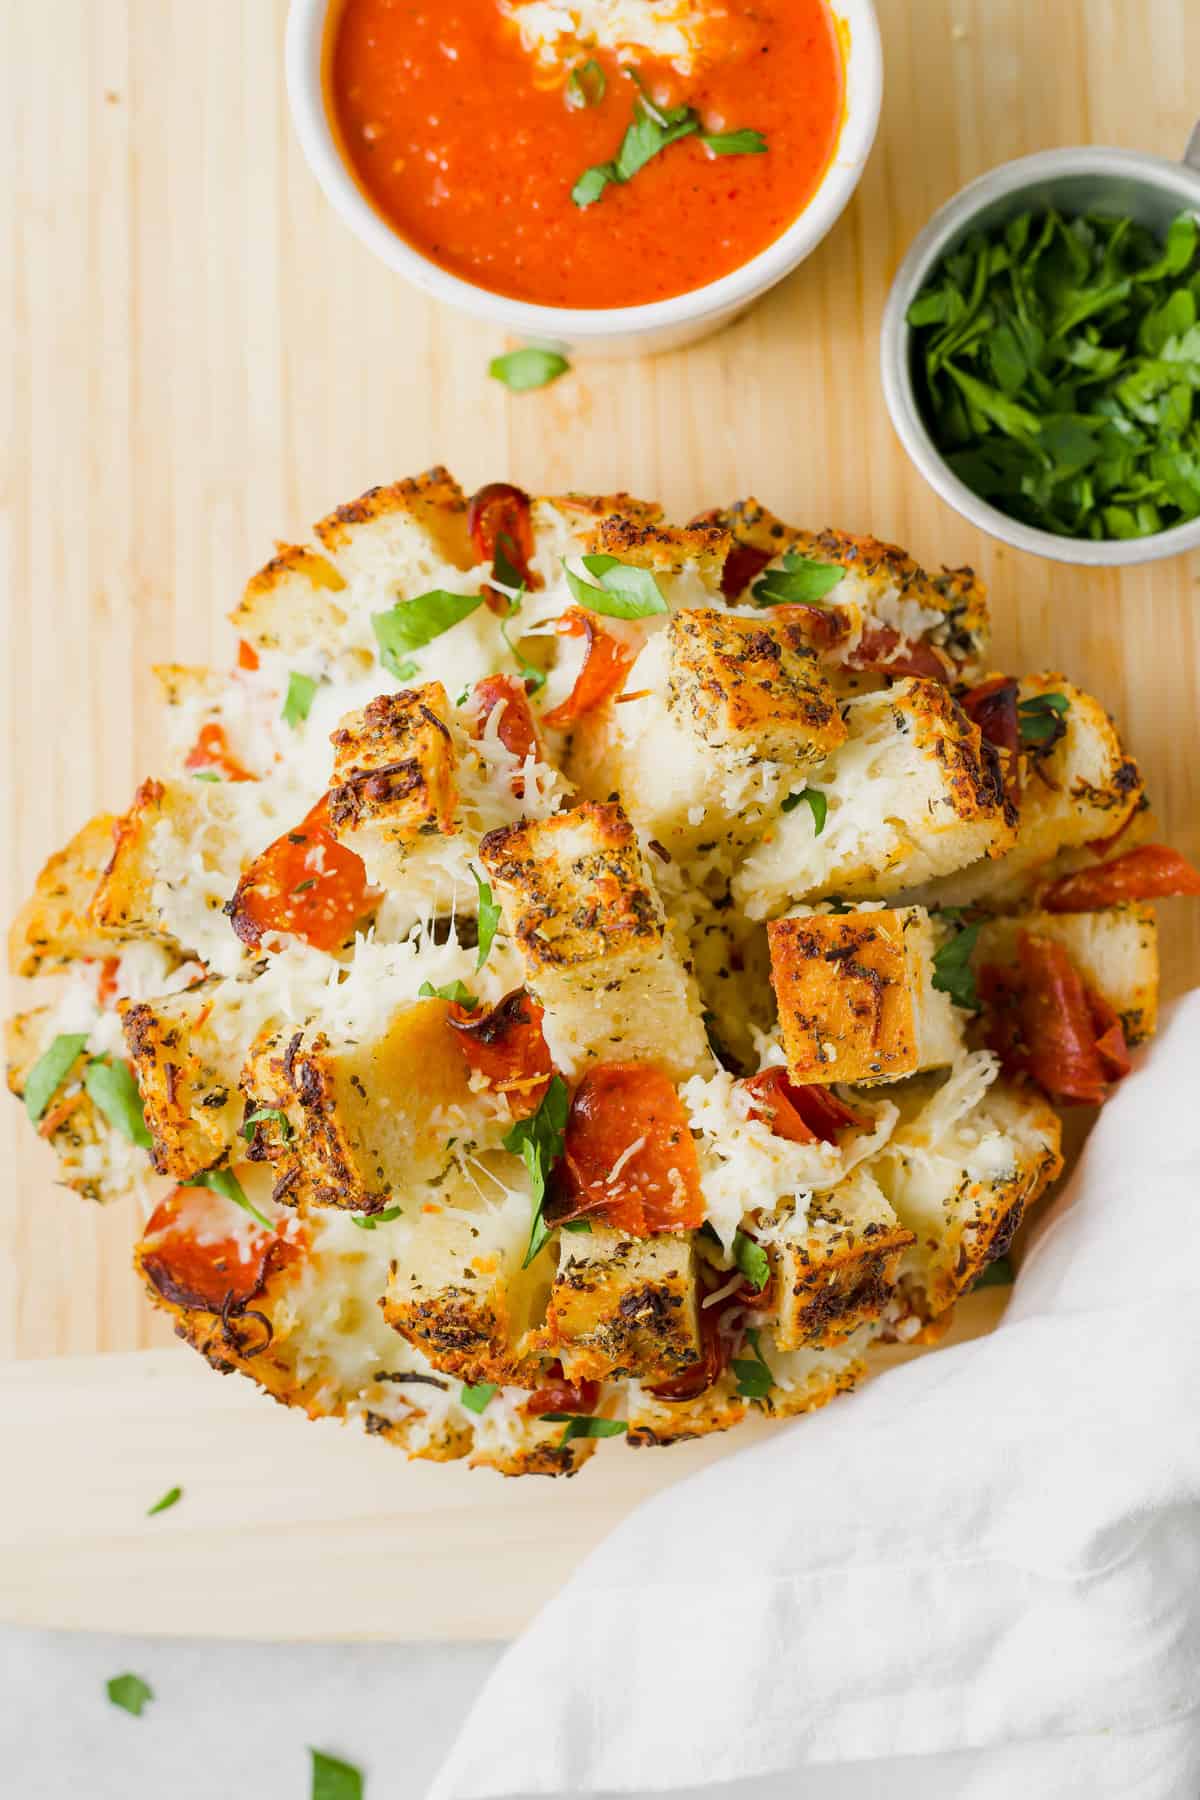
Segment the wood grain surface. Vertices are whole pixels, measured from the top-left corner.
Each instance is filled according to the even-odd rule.
[[[501,344],[490,329],[436,308],[371,259],[325,206],[291,136],[282,82],[282,0],[2,0],[0,105],[3,157],[0,593],[4,608],[5,915],[51,850],[94,810],[124,806],[157,759],[152,660],[228,661],[232,640],[223,616],[273,544],[364,488],[445,460],[467,487],[506,477],[537,491],[625,488],[662,499],[678,516],[751,491],[789,519],[892,537],[926,561],[974,562],[993,589],[998,667],[1061,669],[1109,702],[1142,762],[1165,834],[1194,856],[1200,849],[1197,737],[1200,557],[1120,573],[1072,571],[1001,548],[963,522],[924,486],[893,439],[877,381],[877,330],[888,283],[909,240],[937,204],[989,165],[1038,148],[1094,141],[1180,155],[1197,108],[1200,8],[1186,0],[880,0],[887,74],[881,135],[855,201],[815,257],[736,325],[701,346],[653,361],[584,365],[546,392],[511,397],[484,372]],[[131,1212],[90,1208],[52,1185],[52,1159],[12,1104],[1,1112],[0,1359],[81,1358],[168,1343],[130,1273]],[[90,1412],[133,1392],[127,1359],[12,1375],[3,1404]],[[193,1404],[214,1467],[223,1443],[240,1455],[262,1415],[198,1368],[178,1377],[177,1445]],[[564,1506],[564,1568],[629,1504],[631,1475],[606,1481],[595,1466],[571,1490],[592,1498]],[[1162,908],[1165,992],[1200,979],[1200,908]],[[317,1431],[290,1471],[347,1456],[362,1470],[379,1452]],[[447,1474],[397,1467],[387,1489],[435,1508]],[[482,1474],[465,1490],[520,1532],[521,1503]],[[49,1485],[64,1472],[48,1422],[27,1441]],[[655,1482],[682,1472],[688,1459],[674,1452]],[[154,1487],[179,1479],[165,1454]],[[354,1629],[350,1603],[337,1609],[338,1629]],[[151,1408],[142,1442],[162,1420]]]

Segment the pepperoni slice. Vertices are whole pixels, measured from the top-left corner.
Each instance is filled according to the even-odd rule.
[[[498,547],[525,587],[532,588],[537,585],[531,569],[533,546],[530,496],[523,490],[510,484],[493,483],[480,488],[468,502],[467,527],[479,561],[494,563]],[[502,614],[508,610],[508,597],[489,589],[487,599],[492,610]]]
[[[339,948],[375,902],[376,894],[368,885],[364,864],[356,853],[342,845],[328,828],[328,797],[324,795],[295,830],[281,836],[256,857],[242,876],[228,910],[236,935],[251,948],[259,948],[264,937],[276,933],[293,935],[326,952]]]
[[[772,553],[760,550],[748,545],[735,544],[728,553],[722,569],[720,586],[722,594],[727,599],[736,600],[762,572],[772,559]]]
[[[544,715],[543,722],[552,729],[567,729],[584,714],[599,706],[622,686],[637,653],[634,648],[600,628],[585,610],[573,607],[566,610],[558,620],[556,629],[563,635],[586,637],[586,650],[582,667],[567,698]]]
[[[755,1098],[751,1116],[769,1124],[774,1133],[789,1141],[836,1144],[839,1133],[853,1127],[860,1127],[866,1122],[826,1087],[792,1084],[783,1068],[771,1067],[738,1083]]]
[[[1024,930],[1018,936],[1018,970],[1010,971],[989,965],[979,972],[979,991],[988,1010],[987,1041],[1009,1074],[1026,1072],[1052,1100],[1062,1103],[1100,1104],[1106,1096],[1108,1083],[1126,1071],[1128,1061],[1118,1020],[1098,997],[1090,994],[1063,944]]]
[[[933,645],[924,640],[904,638],[889,625],[865,626],[857,645],[847,658],[848,666],[899,677],[911,676],[927,678],[948,685],[953,673],[949,659]]]
[[[158,1205],[147,1224],[139,1246],[139,1261],[149,1281],[163,1298],[188,1310],[228,1311],[232,1305],[241,1309],[262,1290],[271,1272],[300,1256],[300,1246],[266,1230],[209,1188],[177,1187]]]
[[[565,1378],[561,1362],[556,1361],[548,1366],[546,1382],[531,1393],[523,1408],[526,1414],[532,1417],[540,1417],[549,1414],[566,1413],[576,1415],[592,1415],[600,1398],[600,1384],[589,1379],[574,1384]]]
[[[1051,885],[1042,898],[1042,908],[1054,912],[1079,912],[1095,910],[1126,901],[1200,894],[1200,872],[1177,851],[1163,845],[1143,845],[1126,852],[1105,864],[1062,877]]]
[[[195,743],[186,755],[184,767],[189,771],[215,774],[230,782],[252,781],[258,779],[241,764],[231,752],[224,729],[218,722],[212,721],[202,727]]]
[[[554,1222],[585,1216],[597,1218],[633,1236],[698,1228],[706,1216],[696,1151],[685,1111],[673,1083],[664,1072],[648,1062],[603,1063],[584,1076],[573,1097],[566,1128],[563,1159],[558,1167]]]
[[[998,676],[969,690],[960,700],[961,708],[979,729],[982,738],[1000,753],[1006,793],[1015,805],[1020,799],[1020,763],[1019,682],[1014,678]]]
[[[510,993],[484,1015],[452,1002],[448,1010],[449,1023],[454,1028],[468,1068],[483,1075],[489,1088],[506,1095],[513,1117],[522,1117],[536,1111],[549,1086],[555,1069],[542,1030],[543,1009],[522,987]]]
[[[524,683],[515,675],[497,674],[483,678],[475,684],[472,697],[476,713],[475,738],[482,738],[491,715],[499,707],[503,708],[497,726],[497,734],[503,746],[522,762],[531,753],[539,756],[540,750],[534,718],[527,699]],[[514,772],[510,784],[514,797],[523,797],[525,789],[524,774]]]

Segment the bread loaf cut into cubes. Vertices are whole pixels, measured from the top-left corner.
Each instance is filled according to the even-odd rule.
[[[952,1062],[961,1050],[963,1014],[933,985],[935,956],[944,932],[921,907],[832,913],[803,913],[772,922],[768,928],[773,983],[789,1077],[798,1084],[871,1083],[886,1081]]]
[[[413,844],[432,834],[452,835],[457,795],[455,781],[456,756],[446,692],[439,681],[375,697],[363,709],[346,715],[333,735],[335,758],[329,801],[330,830],[363,860],[370,882],[385,889],[402,884],[406,853]]]
[[[701,1357],[700,1325],[693,1249],[688,1235],[663,1233],[636,1239],[594,1223],[589,1234],[561,1234],[560,1261],[550,1296],[543,1342],[546,1353],[558,1357],[569,1380],[603,1380],[631,1374],[649,1382],[668,1382]]]
[[[358,615],[387,608],[401,598],[410,599],[437,587],[447,567],[467,571],[475,561],[467,528],[467,502],[463,491],[443,467],[435,467],[420,476],[371,489],[318,522],[314,529],[327,555],[346,585]]]
[[[1005,796],[997,756],[943,686],[927,679],[908,678],[883,691],[861,695],[844,703],[847,737],[811,780],[827,809],[821,821],[809,806],[799,806],[779,819],[742,864],[733,882],[734,899],[753,918],[769,918],[797,901],[833,895],[884,898],[1009,848],[1015,839],[1016,813]]]
[[[507,931],[524,956],[529,986],[545,1010],[543,1029],[558,1068],[577,1074],[593,1061],[657,1061],[677,1081],[712,1065],[694,980],[684,968],[632,826],[620,805],[589,802],[546,820],[521,824],[488,833],[480,843],[480,856],[490,876]]]
[[[880,1317],[896,1287],[903,1250],[914,1241],[911,1231],[903,1226],[868,1169],[858,1168],[834,1190],[818,1197],[806,1213],[797,1212],[785,1233],[773,1234],[768,1245],[776,1319],[773,1334],[775,1345],[784,1351],[835,1346],[851,1336],[866,1322]]]

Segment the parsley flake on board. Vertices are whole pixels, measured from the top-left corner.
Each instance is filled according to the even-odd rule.
[[[634,101],[633,116],[614,160],[589,167],[578,177],[572,189],[572,199],[582,210],[598,201],[610,185],[628,183],[646,164],[674,143],[686,137],[697,136],[715,156],[765,153],[767,144],[760,132],[747,129],[733,132],[704,134],[698,114],[687,105],[661,109],[653,102],[635,70],[627,71],[639,89]]]
[[[652,571],[623,563],[611,555],[599,553],[584,555],[581,560],[584,567],[600,586],[590,585],[563,563],[569,589],[579,605],[593,612],[622,619],[634,619],[666,613],[669,609]]]
[[[471,872],[476,883],[478,898],[477,934],[477,972],[484,966],[490,953],[501,917],[501,909],[493,898],[491,887],[472,867]]]
[[[292,670],[289,674],[287,691],[281,717],[294,730],[307,719],[319,685],[316,679]]]
[[[843,580],[847,571],[842,565],[815,560],[787,551],[782,558],[782,566],[767,570],[751,587],[752,597],[759,606],[783,604],[809,604],[819,601]]]
[[[534,347],[524,347],[496,357],[489,362],[488,369],[490,377],[502,383],[512,392],[532,391],[550,384],[571,368],[567,358],[555,351]]]
[[[183,1492],[182,1487],[176,1486],[166,1491],[159,1500],[147,1509],[146,1517],[151,1517],[170,1509],[181,1499]]]
[[[77,1034],[61,1034],[55,1037],[47,1049],[35,1063],[26,1079],[23,1097],[26,1110],[32,1123],[37,1124],[45,1113],[50,1101],[64,1082],[87,1043],[87,1033]]]
[[[378,1225],[392,1222],[402,1214],[402,1207],[398,1204],[385,1208],[376,1214],[351,1214],[351,1221],[357,1227],[365,1231],[374,1231]]]
[[[232,1202],[252,1217],[268,1231],[274,1232],[276,1228],[272,1221],[267,1218],[252,1204],[237,1178],[228,1167],[207,1170],[190,1178],[186,1186],[209,1188]]]
[[[1143,537],[1200,516],[1200,230],[1190,213],[1175,217],[1164,242],[1129,218],[1091,214],[1070,219],[1050,211],[1022,214],[985,232],[976,231],[938,264],[908,310],[921,411],[946,464],[971,490],[1014,518],[1057,535],[1097,540]]]
[[[737,1391],[740,1397],[750,1399],[761,1399],[768,1395],[773,1384],[773,1375],[761,1351],[757,1329],[748,1329],[744,1335],[754,1354],[754,1359],[734,1359],[730,1365],[737,1381]]]
[[[153,1689],[140,1677],[132,1673],[124,1673],[108,1680],[106,1690],[110,1703],[139,1718],[146,1704],[154,1699]]]
[[[950,997],[954,1004],[966,1010],[977,1011],[980,1006],[975,977],[970,960],[981,928],[982,920],[961,927],[937,949],[933,958],[932,986]]]
[[[364,1778],[358,1768],[309,1746],[312,1761],[310,1800],[364,1800]]]
[[[410,681],[417,672],[417,665],[411,661],[411,653],[421,648],[473,613],[483,602],[483,595],[455,593],[443,590],[433,590],[422,595],[400,602],[388,610],[373,614],[371,620],[383,666],[399,680]]]
[[[83,1074],[84,1087],[99,1112],[137,1147],[148,1149],[152,1148],[152,1138],[145,1124],[141,1097],[134,1077],[127,1063],[104,1056],[91,1059]]]
[[[586,1415],[575,1415],[564,1413],[547,1413],[540,1416],[547,1422],[562,1422],[566,1426],[556,1448],[561,1451],[574,1439],[601,1439],[623,1434],[627,1429],[627,1422]]]
[[[757,1242],[739,1229],[735,1233],[732,1245],[732,1256],[737,1267],[759,1293],[766,1288],[770,1278],[770,1264],[766,1253]]]
[[[502,1140],[505,1149],[522,1157],[530,1178],[533,1206],[530,1239],[522,1267],[528,1267],[551,1235],[543,1218],[548,1176],[562,1153],[569,1106],[567,1087],[561,1076],[555,1073],[542,1100],[534,1113],[517,1121]]]

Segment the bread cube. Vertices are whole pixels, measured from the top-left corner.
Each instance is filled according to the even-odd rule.
[[[548,1355],[559,1357],[568,1381],[634,1375],[651,1382],[669,1381],[702,1356],[693,1254],[688,1236],[665,1233],[635,1240],[594,1222],[590,1234],[560,1233],[558,1269],[550,1295],[545,1329],[540,1338]]]
[[[752,603],[752,588],[764,567],[757,558],[766,556],[771,564],[788,552],[820,563],[840,565],[846,573],[822,599],[823,607],[856,608],[865,623],[887,626],[904,637],[929,642],[949,659],[959,680],[977,680],[985,665],[991,635],[986,587],[970,568],[943,569],[936,575],[925,572],[905,550],[875,538],[831,530],[816,533],[788,526],[752,498],[692,522],[726,525],[736,546],[727,563],[724,590],[733,603]],[[757,557],[738,556],[738,550],[758,553]]]
[[[401,885],[407,848],[429,834],[450,835],[454,830],[456,753],[449,722],[449,704],[441,682],[431,682],[421,687],[375,697],[363,710],[346,714],[332,736],[335,758],[329,805],[330,828],[338,839],[362,857],[371,883],[386,888]]]
[[[628,677],[624,694],[582,718],[573,735],[571,773],[597,799],[616,790],[639,829],[676,859],[693,853],[701,843],[728,859],[775,815],[788,792],[846,736],[834,694],[814,658],[796,643],[796,629],[765,616],[759,621],[700,607],[676,613],[642,651]]]
[[[1061,1122],[1051,1105],[1034,1090],[991,1079],[995,1064],[987,1053],[974,1053],[946,1077],[924,1076],[893,1092],[902,1116],[885,1148],[871,1160],[870,1171],[914,1241],[903,1255],[899,1288],[910,1318],[923,1322],[944,1313],[990,1263],[1007,1252],[1027,1208],[1061,1170]]]
[[[557,1068],[576,1075],[592,1061],[655,1060],[676,1080],[712,1067],[694,981],[684,970],[629,820],[618,805],[589,802],[540,822],[527,822],[488,833],[480,843],[480,857],[490,874],[507,930],[524,955],[530,987],[545,1010],[543,1028]]]
[[[1039,912],[999,917],[986,921],[980,929],[972,959],[977,970],[987,964],[1016,967],[1018,934],[1023,930],[1063,944],[1086,984],[1119,1014],[1127,1043],[1134,1045],[1153,1035],[1156,1028],[1159,974],[1156,917],[1151,904],[1129,903],[1094,912],[1070,914]]]
[[[308,1203],[371,1213],[386,1208],[395,1190],[442,1175],[450,1159],[445,1142],[464,1118],[486,1122],[494,1106],[486,1095],[471,1095],[465,1061],[440,999],[401,1006],[382,1020],[377,1031],[335,1042],[317,1026],[272,1028],[253,1046],[240,1082],[249,1111],[264,1110],[287,1119],[269,1118],[261,1124],[258,1145],[277,1167],[276,1197],[289,1204]],[[448,1124],[449,1109],[460,1109]]]
[[[847,735],[810,784],[824,796],[827,811],[820,825],[811,807],[801,805],[778,820],[742,864],[732,884],[735,899],[752,919],[771,917],[791,902],[831,895],[884,898],[985,857],[996,857],[1014,843],[1017,814],[1005,795],[996,753],[940,683],[909,677],[885,691],[860,695],[843,706]]]
[[[953,874],[947,871],[912,896],[932,905],[965,905],[977,902],[996,907],[1019,906],[1053,867],[1055,856],[1117,833],[1143,802],[1143,784],[1136,763],[1126,753],[1115,725],[1098,700],[1053,673],[1022,678],[1019,697],[1025,702],[1053,692],[1067,700],[1064,735],[1043,755],[1027,751],[1015,840],[995,863],[977,865]]]
[[[483,1163],[510,1192],[499,1202],[483,1201],[455,1165],[393,1261],[384,1306],[385,1320],[427,1358],[431,1366],[464,1382],[535,1385],[541,1365],[537,1328],[544,1318],[553,1270],[549,1254],[544,1251],[523,1268],[530,1237],[532,1205],[528,1181],[519,1158],[500,1152],[487,1153]],[[487,1179],[480,1185],[499,1192]]]
[[[131,1062],[142,1095],[146,1124],[154,1140],[153,1161],[158,1172],[185,1181],[218,1162],[238,1143],[245,1108],[238,1084],[246,1058],[265,1018],[275,1013],[270,983],[213,977],[181,992],[141,1002],[123,1002],[120,1009]]]
[[[751,1402],[756,1410],[775,1418],[792,1417],[818,1409],[858,1385],[867,1372],[865,1353],[878,1335],[878,1326],[868,1322],[839,1342],[823,1348],[803,1348],[787,1351],[774,1346],[763,1333],[762,1348],[773,1379],[768,1394]]]
[[[526,1397],[518,1391],[495,1395],[475,1422],[473,1447],[469,1459],[470,1468],[485,1467],[510,1477],[533,1475],[556,1477],[573,1475],[595,1453],[596,1440],[576,1438],[563,1446],[564,1423],[530,1415],[523,1410]]]
[[[895,1288],[903,1250],[913,1242],[913,1233],[901,1225],[872,1175],[860,1167],[834,1190],[817,1198],[805,1215],[797,1215],[788,1234],[768,1239],[767,1250],[772,1272],[771,1298],[776,1310],[774,1342],[781,1351],[828,1347],[850,1338],[864,1323],[880,1317]]]
[[[447,567],[466,571],[476,562],[467,527],[467,500],[460,487],[440,465],[419,476],[371,489],[317,523],[314,530],[351,593],[347,600],[359,616],[392,605],[398,597],[412,598],[440,586]]]
[[[240,601],[228,616],[236,632],[259,653],[303,661],[307,667],[315,654],[332,666],[345,661],[345,630],[347,618],[346,582],[326,556],[309,547],[279,543],[274,557],[248,582]]]
[[[61,850],[50,856],[38,875],[32,893],[15,916],[9,932],[9,967],[14,976],[31,977],[50,972],[80,958],[111,955],[119,948],[120,932],[110,932],[92,919],[90,908],[94,890],[113,852],[113,834],[118,822],[114,815],[100,814],[82,827]]]
[[[60,1182],[84,1198],[103,1205],[132,1196],[145,1200],[153,1190],[153,1173],[147,1153],[112,1126],[96,1106],[82,1083],[86,1057],[82,1052],[37,1123],[37,1133],[51,1146],[58,1160]],[[53,1008],[44,1007],[8,1017],[5,1026],[7,1083],[11,1094],[22,1099],[30,1072],[58,1033]]]
[[[953,1061],[962,1047],[962,1016],[945,994],[933,987],[934,960],[941,933],[922,908],[867,910],[844,914],[804,914],[775,921],[768,926],[772,975],[789,1077],[797,1084],[886,1081]]]
[[[626,1442],[632,1447],[664,1447],[730,1429],[742,1422],[746,1415],[748,1403],[737,1394],[735,1378],[727,1372],[709,1388],[691,1400],[662,1399],[639,1381],[629,1383]]]

